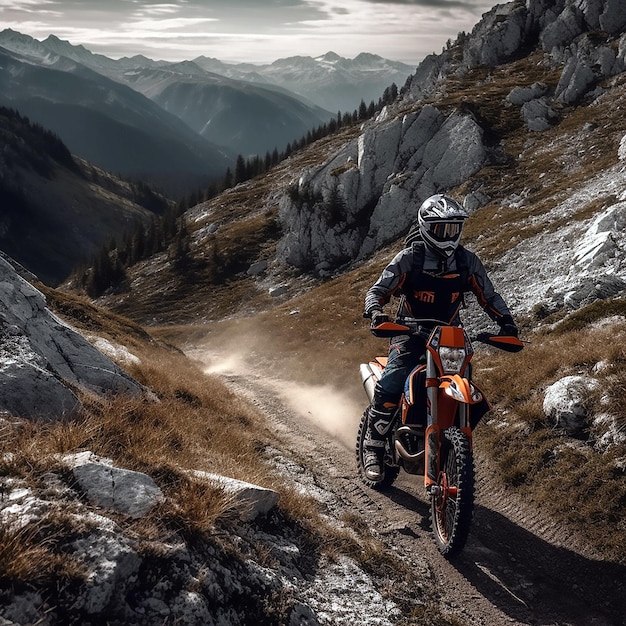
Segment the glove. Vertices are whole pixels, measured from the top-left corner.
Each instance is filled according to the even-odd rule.
[[[514,322],[513,318],[510,316],[505,316],[499,321],[500,329],[499,336],[509,336],[518,337],[518,329]]]

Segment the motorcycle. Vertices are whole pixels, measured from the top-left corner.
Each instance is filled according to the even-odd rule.
[[[421,336],[426,342],[425,362],[418,365],[407,377],[404,391],[388,432],[385,447],[383,477],[376,482],[366,478],[363,461],[364,443],[368,426],[368,410],[364,412],[358,428],[356,454],[360,477],[368,487],[379,490],[389,488],[402,470],[415,475],[423,475],[426,492],[430,499],[431,521],[435,541],[440,552],[448,558],[460,553],[468,538],[473,513],[474,491],[474,472],[472,434],[479,420],[490,408],[484,394],[473,382],[471,361],[474,351],[469,337],[462,327],[449,326],[445,322],[404,317],[382,323],[371,329],[374,336],[387,337],[412,334]],[[360,365],[360,372],[365,391],[371,404],[376,382],[380,377],[388,357],[380,356]],[[474,340],[511,352],[518,352],[525,344],[516,337],[481,333]]]

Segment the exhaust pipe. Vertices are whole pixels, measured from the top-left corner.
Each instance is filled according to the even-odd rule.
[[[423,449],[414,454],[409,453],[400,440],[400,436],[403,434],[422,435],[421,428],[419,433],[413,428],[409,426],[400,426],[395,433],[395,448],[400,457],[409,462],[414,463],[420,461],[424,458],[425,450]]]
[[[369,364],[361,363],[360,366],[360,373],[363,385],[366,393],[371,403],[373,398],[375,385],[379,377]]]

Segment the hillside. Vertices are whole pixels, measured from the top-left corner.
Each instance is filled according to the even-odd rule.
[[[32,271],[44,282],[50,285],[57,285],[67,278],[78,263],[88,263],[100,248],[115,238],[120,240],[125,231],[130,231],[136,223],[148,224],[166,211],[171,203],[152,191],[145,185],[124,181],[71,154],[66,146],[56,135],[13,110],[0,108],[0,132],[3,148],[0,158],[0,249]]]
[[[489,449],[503,452],[492,458],[505,488],[533,502],[590,540],[606,559],[620,558],[625,535],[621,520],[626,484],[624,473],[624,417],[615,378],[624,357],[619,344],[606,338],[606,332],[621,338],[624,328],[623,158],[622,140],[626,133],[622,111],[626,94],[621,25],[610,34],[588,33],[582,21],[555,48],[552,37],[565,37],[559,29],[568,18],[568,2],[558,4],[563,11],[550,22],[543,21],[542,3],[512,3],[489,12],[475,30],[439,56],[427,59],[394,105],[376,120],[321,141],[285,161],[266,176],[240,186],[188,212],[191,272],[173,271],[161,257],[133,268],[132,290],[124,295],[103,298],[100,303],[148,325],[190,351],[203,344],[209,352],[247,356],[289,379],[336,386],[339,371],[349,395],[363,402],[357,374],[358,364],[383,347],[369,336],[360,318],[363,296],[386,262],[400,246],[420,196],[439,180],[458,180],[447,191],[468,201],[472,211],[465,235],[466,245],[480,253],[501,293],[510,302],[529,346],[515,361],[488,354],[487,389],[499,407],[483,431]],[[591,376],[608,395],[586,399],[587,427],[573,438],[555,427],[542,409],[546,388],[569,375]],[[404,128],[427,116],[454,127],[456,134],[445,134],[456,153],[439,144],[439,130],[412,169],[393,171],[402,161],[393,151]],[[488,322],[471,306],[464,316],[471,331],[483,330]],[[598,74],[586,74],[582,69],[604,54],[612,58]],[[461,150],[468,133],[482,141],[482,149]],[[593,486],[603,482],[607,470],[613,479],[599,494]],[[517,29],[535,16],[541,28]],[[550,496],[557,475],[563,498]],[[571,470],[582,463],[586,476]],[[368,253],[374,236],[380,247]],[[353,260],[343,255],[351,245]],[[371,186],[373,201],[363,192]],[[572,511],[571,501],[582,502]],[[336,179],[336,192],[328,191]]]

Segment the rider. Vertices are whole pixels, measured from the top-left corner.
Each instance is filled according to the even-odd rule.
[[[501,296],[495,291],[482,263],[477,256],[459,244],[467,212],[451,197],[439,194],[427,198],[420,207],[417,216],[419,236],[393,258],[366,295],[364,317],[371,319],[372,328],[389,319],[383,312],[383,306],[395,295],[401,296],[399,315],[417,318],[439,320],[460,327],[459,309],[463,303],[463,292],[472,291],[487,315],[499,325],[501,335],[518,336],[518,330],[507,306]],[[421,337],[404,335],[391,338],[387,363],[380,379],[376,384],[372,403],[368,410],[368,427],[364,442],[363,463],[366,477],[373,481],[382,480],[385,438],[401,396],[406,377],[418,363],[425,353],[425,342]]]

